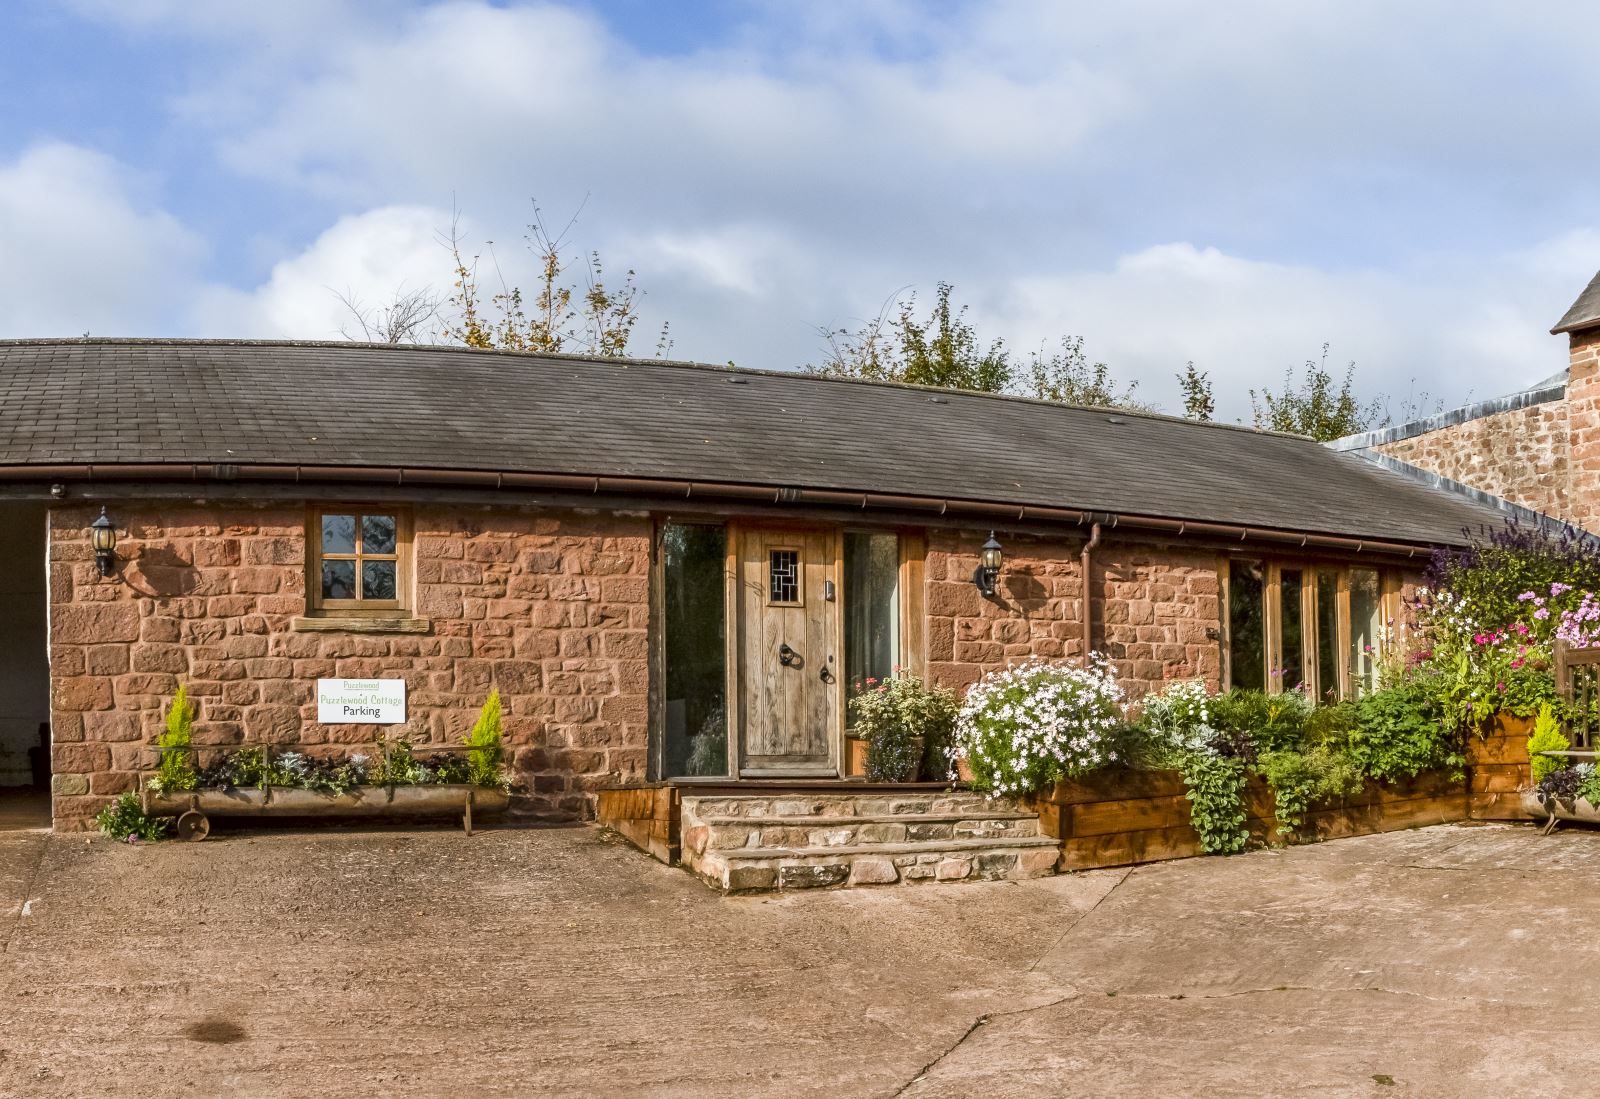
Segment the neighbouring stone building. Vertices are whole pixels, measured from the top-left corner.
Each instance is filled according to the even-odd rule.
[[[1434,415],[1406,424],[1353,435],[1329,444],[1336,449],[1356,453],[1397,471],[1497,497],[1543,515],[1558,517],[1591,532],[1600,533],[1600,277],[1598,273],[1551,332],[1568,338],[1569,367],[1523,391]]]
[[[959,687],[1026,657],[1077,661],[1089,648],[1109,655],[1133,695],[1175,678],[1347,697],[1368,685],[1399,596],[1434,546],[1507,514],[1500,506],[1408,478],[1301,438],[1160,416],[904,386],[684,364],[367,345],[90,340],[0,343],[0,612],[9,660],[0,670],[0,765],[11,775],[43,734],[57,828],[83,828],[110,796],[138,785],[165,707],[181,683],[199,703],[196,742],[298,744],[313,752],[352,752],[388,733],[422,745],[459,740],[492,688],[503,694],[518,814],[541,819],[587,819],[603,788],[637,787],[644,813],[658,780],[801,785],[847,778],[845,704],[853,684],[902,669]],[[319,680],[403,680],[404,716],[387,726],[320,720]],[[96,524],[116,532],[114,550],[95,552]],[[986,543],[1003,556],[992,574],[979,568]]]

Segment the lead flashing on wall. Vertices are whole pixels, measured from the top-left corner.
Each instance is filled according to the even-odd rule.
[[[1444,491],[1463,496],[1500,511],[1520,522],[1536,526],[1559,528],[1570,525],[1564,520],[1553,517],[1495,495],[1399,460],[1381,452],[1367,449],[1354,452],[1357,456],[1389,471]]]
[[[1376,446],[1390,444],[1488,416],[1561,400],[1566,395],[1567,371],[1563,370],[1527,389],[1508,395],[1479,402],[1403,424],[1350,435],[1327,442],[1326,446],[1339,451],[1361,451]]]

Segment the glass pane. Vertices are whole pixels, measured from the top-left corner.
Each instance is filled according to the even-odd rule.
[[[322,516],[322,553],[353,554],[355,550],[356,517],[352,515],[328,515]]]
[[[362,585],[361,598],[371,600],[394,600],[396,596],[396,561],[363,561],[362,566]]]
[[[1381,644],[1382,612],[1378,571],[1373,569],[1351,568],[1350,573],[1350,664],[1353,686],[1358,694],[1372,690],[1376,684],[1376,673]]]
[[[322,565],[322,598],[327,599],[356,599],[355,580],[355,562],[350,560],[324,561]]]
[[[726,532],[720,527],[671,524],[665,528],[663,540],[663,581],[665,652],[665,717],[663,765],[666,777],[727,774],[729,765],[725,700],[725,604]]]
[[[1298,569],[1281,569],[1280,574],[1280,615],[1281,663],[1277,673],[1277,685],[1285,691],[1303,687],[1304,671],[1304,649],[1302,617],[1303,572]]]
[[[362,552],[373,554],[390,554],[395,552],[396,540],[396,520],[394,516],[380,515],[368,515],[362,517]]]
[[[771,550],[769,557],[769,600],[773,603],[799,603],[799,553],[795,550]]]
[[[1317,683],[1320,702],[1329,703],[1337,701],[1339,696],[1337,615],[1338,607],[1337,573],[1329,570],[1319,570],[1316,575],[1316,613]]]
[[[1264,574],[1261,562],[1230,561],[1229,582],[1229,628],[1231,684],[1235,688],[1262,690],[1265,686],[1264,625]]]
[[[869,679],[882,679],[893,675],[899,663],[899,626],[898,585],[900,556],[898,535],[890,533],[847,533],[844,537],[844,561],[845,665],[848,682],[853,690]]]

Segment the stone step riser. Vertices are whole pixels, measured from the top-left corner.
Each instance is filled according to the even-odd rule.
[[[1020,880],[1054,874],[1058,853],[1054,845],[1016,850],[943,852],[933,851],[892,855],[862,855],[847,859],[818,856],[777,860],[742,860],[711,855],[694,869],[715,886],[729,892],[805,889],[844,886],[903,884],[942,884],[971,881]]]
[[[787,798],[752,796],[728,797],[682,797],[684,809],[703,817],[742,817],[769,818],[858,816],[865,817],[942,814],[981,817],[988,813],[1017,811],[1015,804],[1001,799],[990,800],[980,795],[962,794],[873,796],[864,795]]]
[[[957,839],[1034,837],[1040,835],[1038,818],[914,823],[871,821],[855,825],[810,825],[802,818],[781,821],[763,820],[740,824],[706,825],[705,849],[731,851],[753,848],[835,847],[874,843],[938,842]]]

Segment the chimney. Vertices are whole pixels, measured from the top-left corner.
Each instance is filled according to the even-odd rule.
[[[1598,272],[1551,332],[1568,335],[1570,362],[1566,394],[1569,438],[1569,503],[1572,523],[1586,530],[1600,534],[1600,274]]]

